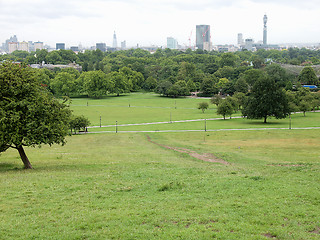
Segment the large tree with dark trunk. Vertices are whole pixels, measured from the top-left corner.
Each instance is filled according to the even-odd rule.
[[[24,146],[39,146],[42,144],[47,144],[51,145],[55,143],[60,144],[65,144],[65,136],[69,134],[69,124],[71,112],[66,104],[55,99],[41,84],[37,79],[37,75],[34,70],[29,67],[23,65],[6,62],[0,65],[0,152],[4,152],[9,148],[17,149],[26,169],[33,168],[24,150]]]
[[[250,95],[247,102],[244,107],[242,111],[243,116],[247,116],[248,119],[259,119],[263,118],[266,124],[268,117],[272,116],[278,119],[285,118],[289,115],[290,111],[287,97],[285,93],[285,90],[278,86],[277,85],[274,80],[267,76],[261,76],[256,82],[253,87]]]

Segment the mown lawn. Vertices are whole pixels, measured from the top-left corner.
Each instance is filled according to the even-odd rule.
[[[197,109],[199,102],[205,101],[209,103],[211,99],[179,98],[170,98],[162,97],[157,94],[145,93],[131,93],[133,94],[120,96],[119,97],[113,96],[107,97],[103,99],[90,99],[82,98],[72,99],[71,108],[76,115],[85,115],[90,119],[91,125],[98,126],[100,125],[100,115],[101,117],[101,125],[108,125],[115,124],[117,120],[121,124],[136,123],[154,122],[163,121],[193,119],[217,117],[215,105],[210,104],[210,108],[203,114],[201,110]]]
[[[88,134],[69,137],[67,145],[37,148],[27,148],[27,153],[33,165],[33,170],[24,171],[16,151],[10,150],[0,155],[0,192],[0,239],[215,239],[319,239],[320,225],[320,150],[320,130],[266,130],[254,131],[176,133],[148,133],[152,140],[168,146],[185,148],[201,153],[210,153],[229,162],[229,165],[201,161],[186,154],[173,151],[147,141],[146,133],[130,133]]]

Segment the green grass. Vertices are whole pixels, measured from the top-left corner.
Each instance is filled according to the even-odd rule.
[[[230,163],[229,165],[202,161],[186,154],[174,151],[149,142],[145,133],[126,133],[88,134],[69,137],[66,146],[44,146],[40,148],[26,148],[26,152],[33,165],[33,170],[22,170],[22,163],[16,150],[11,149],[0,155],[0,239],[270,239],[320,239],[320,174],[320,129],[302,130],[284,130],[192,132],[174,133],[148,133],[152,140],[164,145],[189,149],[200,154],[210,153]],[[200,99],[181,98],[177,99],[162,98],[155,95],[137,93],[130,96],[110,97],[100,100],[73,99],[72,108],[76,114],[83,114],[89,118],[93,125],[100,125],[97,118],[110,119],[103,124],[113,124],[117,120],[119,124],[167,121],[171,111],[172,120],[196,119],[217,117],[214,108],[204,114],[196,108]],[[288,119],[279,120],[271,119],[268,124],[263,124],[261,120],[231,119],[226,120],[207,121],[207,129],[218,129],[275,128],[288,127]],[[176,130],[203,129],[205,123],[201,122],[176,123],[140,126],[119,127],[119,131],[130,130]],[[319,127],[320,113],[307,113],[307,118],[299,114],[292,115],[292,127]],[[90,129],[90,131],[115,129],[113,128]]]
[[[290,124],[290,119],[281,119],[269,118],[267,124],[265,124],[260,120],[251,120],[240,118],[234,118],[230,119],[228,118],[225,120],[212,120],[189,122],[169,122],[158,124],[143,125],[119,126],[117,128],[118,131],[160,131],[187,130],[203,130],[204,132],[205,126],[208,131],[212,130],[227,129],[241,129],[264,128],[289,128]],[[293,114],[291,120],[291,128],[319,127],[320,127],[320,112],[308,112],[305,118],[302,113]],[[89,132],[110,131],[116,131],[115,125],[110,127],[106,127],[90,128],[88,130]],[[120,121],[118,124],[122,124]]]
[[[205,126],[204,121],[180,123],[175,123],[173,121],[202,119],[221,118],[216,112],[216,106],[210,104],[210,108],[203,113],[197,107],[199,102],[206,101],[210,99],[180,98],[176,99],[161,97],[159,95],[147,93],[132,93],[134,94],[117,97],[113,96],[102,99],[85,99],[81,98],[72,100],[71,108],[77,116],[84,114],[91,122],[91,126],[100,126],[100,115],[101,117],[101,126],[120,124],[136,124],[158,122],[166,122],[169,124],[161,124],[130,126],[119,126],[118,131],[151,131],[174,130],[203,130]],[[240,129],[253,128],[289,128],[289,118],[280,120],[272,118],[268,118],[268,124],[263,124],[263,120],[230,119],[224,120],[208,120],[206,123],[208,130],[242,128]],[[307,112],[305,117],[300,113],[292,115],[291,125],[293,128],[308,127],[320,127],[320,113]],[[89,132],[106,131],[115,131],[115,127],[99,128],[89,129]],[[241,116],[240,111],[232,117]]]
[[[179,98],[170,98],[160,97],[159,95],[147,93],[132,93],[134,94],[116,97],[116,96],[107,97],[104,99],[86,99],[82,98],[76,99],[72,99],[71,108],[76,115],[86,115],[90,120],[92,125],[96,126],[100,125],[100,115],[102,125],[108,125],[115,124],[117,120],[121,124],[136,123],[154,122],[163,121],[170,121],[170,115],[172,121],[177,120],[195,119],[204,118],[210,118],[217,117],[216,113],[216,109],[214,105],[210,105],[211,109],[204,112],[203,114],[201,110],[197,109],[199,102],[205,101],[209,102],[209,99]]]
[[[58,146],[26,149],[35,169],[30,171],[21,170],[21,164],[16,151],[10,150],[1,155],[0,174],[1,183],[0,216],[0,239],[213,239],[267,239],[269,235],[279,239],[319,239],[320,191],[319,130],[273,130],[271,131],[247,131],[203,133],[155,133],[149,134],[152,140],[171,146],[187,148],[202,153],[211,153],[229,162],[230,165],[204,162],[184,154],[163,148],[148,142],[144,133],[124,134],[103,134],[81,135],[68,138],[68,143],[65,147]]]

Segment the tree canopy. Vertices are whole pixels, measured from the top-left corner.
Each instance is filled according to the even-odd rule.
[[[24,65],[6,62],[0,65],[0,152],[4,152],[9,148],[17,149],[24,164],[25,168],[32,168],[31,164],[24,151],[24,146],[39,146],[42,144],[65,144],[65,138],[69,133],[69,123],[71,112],[66,104],[55,99],[37,80],[37,75],[33,69]]]
[[[258,119],[263,118],[266,124],[268,116],[273,116],[277,118],[285,118],[290,113],[289,109],[288,100],[284,90],[278,87],[274,80],[267,76],[262,76],[257,80],[252,89],[251,95],[249,97],[246,105],[243,109],[242,112],[245,117],[246,115],[248,119]]]

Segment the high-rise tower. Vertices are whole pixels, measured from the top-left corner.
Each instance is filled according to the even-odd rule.
[[[264,27],[263,30],[263,44],[266,45],[267,45],[267,21],[268,19],[266,13],[263,18]]]
[[[117,48],[117,39],[115,31],[114,30],[113,39],[113,45],[112,46],[113,48]]]
[[[211,40],[210,25],[197,25],[196,28],[196,47],[199,49],[210,51],[211,49]]]

